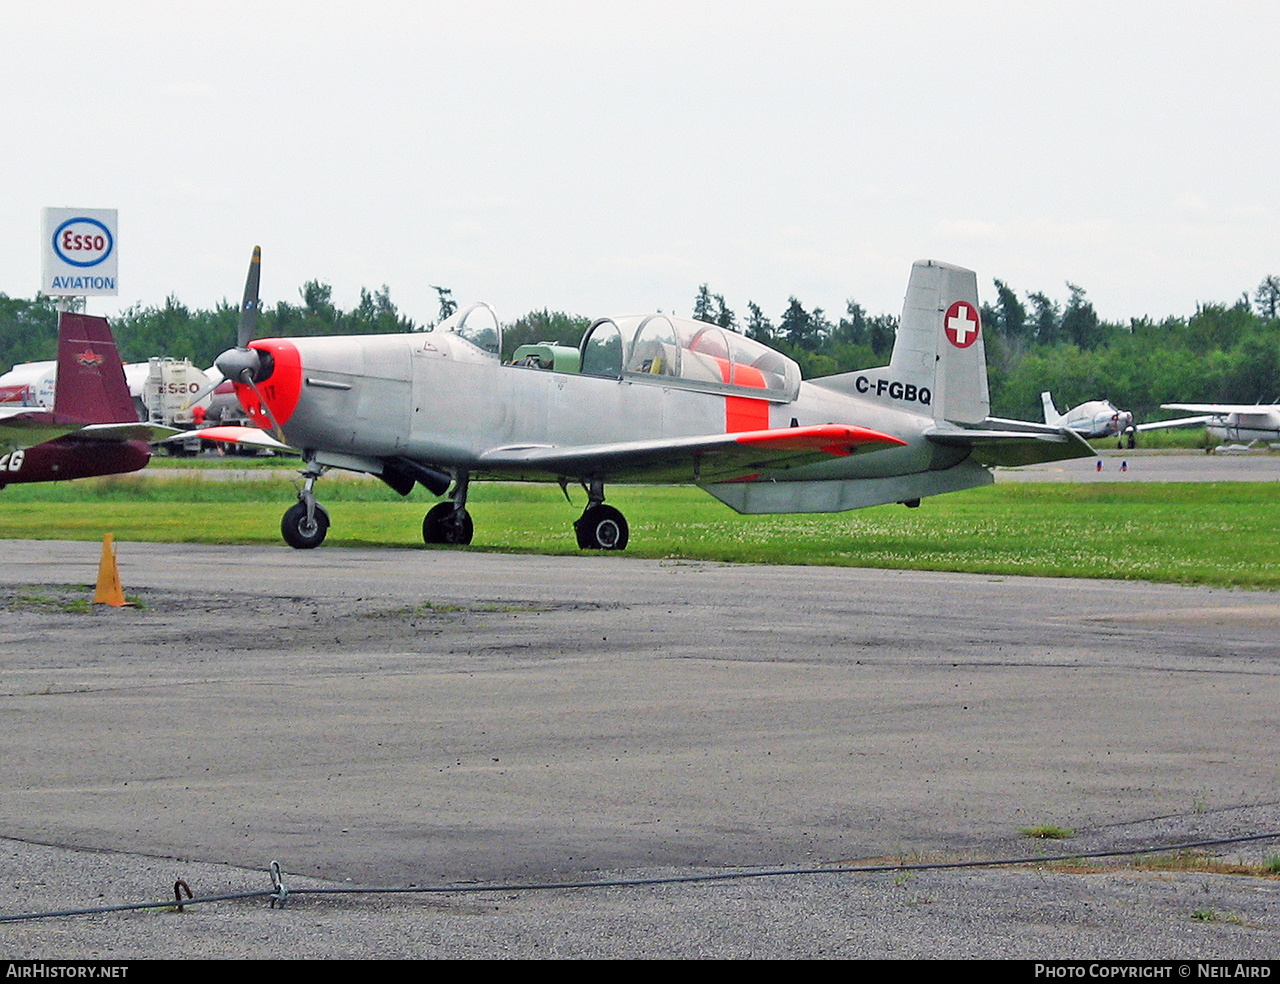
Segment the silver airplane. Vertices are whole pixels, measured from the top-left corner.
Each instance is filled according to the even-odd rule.
[[[1107,400],[1088,401],[1059,414],[1054,406],[1050,392],[1041,393],[1044,415],[1044,422],[1050,425],[1067,427],[1087,439],[1129,436],[1133,447],[1134,417],[1132,412],[1120,410]]]
[[[742,514],[832,512],[889,503],[919,506],[920,498],[992,483],[991,466],[1013,466],[1092,455],[1089,444],[1067,427],[991,419],[975,273],[933,261],[915,263],[889,366],[802,382],[796,362],[760,343],[711,324],[660,314],[602,318],[591,324],[577,349],[546,343],[501,364],[501,324],[488,304],[473,304],[423,334],[256,339],[260,251],[255,249],[244,297],[237,347],[224,352],[216,362],[253,422],[302,454],[304,466],[298,500],[282,518],[282,537],[295,548],[314,548],[324,540],[331,520],[315,496],[316,481],[331,467],[373,474],[404,496],[418,483],[444,500],[427,512],[421,533],[427,544],[467,544],[474,530],[466,505],[469,484],[478,479],[541,481],[582,484],[588,504],[574,526],[580,549],[621,550],[629,540],[623,513],[605,503],[605,486],[612,483],[694,483]],[[253,429],[208,428],[200,436],[217,440],[256,441]]]
[[[1211,437],[1221,441],[1230,441],[1248,444],[1258,441],[1280,441],[1280,404],[1235,405],[1231,404],[1163,404],[1161,409],[1182,410],[1201,415],[1165,422],[1163,426],[1184,426],[1204,423]]]

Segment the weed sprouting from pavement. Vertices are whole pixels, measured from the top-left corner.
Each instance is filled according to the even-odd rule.
[[[1052,839],[1057,840],[1074,838],[1074,830],[1053,825],[1040,825],[1021,828],[1020,833],[1025,837],[1037,839]]]

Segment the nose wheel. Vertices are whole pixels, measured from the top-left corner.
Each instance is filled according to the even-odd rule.
[[[282,516],[281,527],[282,536],[289,545],[297,549],[311,549],[319,546],[325,539],[330,524],[329,513],[315,500],[314,489],[315,483],[325,469],[316,462],[313,456],[308,456],[303,472],[304,484],[298,495],[298,501]]]
[[[300,501],[286,511],[282,518],[281,527],[282,536],[289,545],[297,549],[311,549],[319,546],[325,539],[330,523],[329,516],[326,510],[318,504],[313,504],[313,513],[309,517],[307,505]]]

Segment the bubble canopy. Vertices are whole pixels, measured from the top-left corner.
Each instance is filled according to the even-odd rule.
[[[502,334],[501,325],[493,308],[486,303],[477,302],[462,310],[457,312],[433,328],[431,332],[446,333],[453,333],[473,344],[479,349],[496,357],[501,351]]]
[[[799,365],[779,352],[738,333],[703,322],[657,314],[598,319],[588,329],[580,345],[582,374],[650,381],[708,391],[741,393],[775,402],[792,402],[798,395],[801,377]]]

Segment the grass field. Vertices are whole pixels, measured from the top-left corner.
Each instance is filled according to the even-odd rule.
[[[927,499],[919,509],[885,506],[839,514],[741,517],[696,488],[611,486],[608,501],[625,512],[632,528],[626,556],[780,564],[808,564],[1009,574],[1129,579],[1270,589],[1280,588],[1280,501],[1275,483],[1144,483],[1032,484],[1012,483]],[[279,519],[294,498],[293,484],[282,476],[236,482],[127,476],[70,483],[10,487],[0,493],[0,538],[99,539],[109,531],[120,541],[280,544]],[[584,494],[575,488],[572,506],[554,485],[474,484],[468,504],[477,530],[471,550],[557,554],[578,554],[570,525],[584,507]],[[323,549],[348,546],[428,549],[421,542],[421,518],[434,499],[419,490],[404,501],[380,483],[330,475],[318,487],[333,524]]]
[[[1220,443],[1210,438],[1204,427],[1193,428],[1192,427],[1145,432],[1138,435],[1137,446],[1142,449],[1200,449]],[[1117,450],[1117,438],[1112,437],[1103,439],[1090,440],[1091,445],[1098,450]]]

